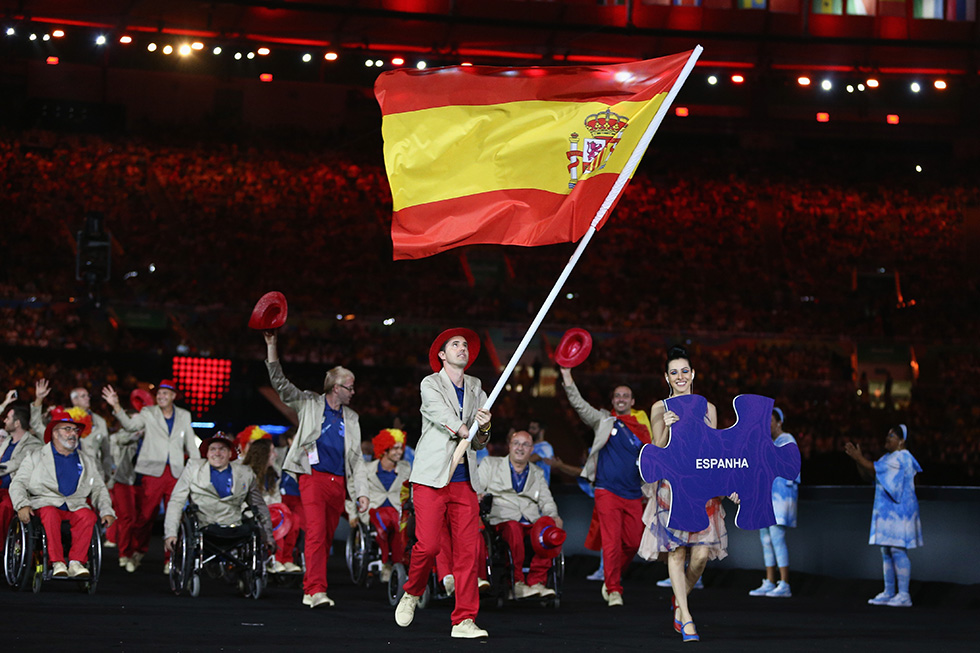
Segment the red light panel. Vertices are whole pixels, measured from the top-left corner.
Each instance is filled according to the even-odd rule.
[[[205,414],[225,393],[229,389],[231,370],[231,361],[226,359],[195,358],[189,357],[174,357],[172,363],[174,377],[178,388],[185,397],[193,413],[197,416]]]

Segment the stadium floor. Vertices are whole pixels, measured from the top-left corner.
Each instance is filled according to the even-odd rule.
[[[0,621],[3,625],[2,649],[21,651],[274,651],[335,650],[364,651],[561,651],[680,650],[683,644],[672,628],[669,610],[670,589],[655,587],[666,571],[662,564],[634,564],[624,584],[624,608],[607,608],[599,595],[599,583],[584,580],[596,565],[596,558],[570,558],[560,608],[510,603],[498,609],[492,601],[484,600],[477,623],[491,633],[487,641],[453,640],[449,637],[451,602],[437,602],[417,612],[415,622],[407,630],[397,627],[381,587],[359,588],[351,583],[337,545],[330,564],[331,596],[338,606],[312,610],[301,605],[301,589],[271,582],[266,595],[258,601],[241,597],[234,585],[205,577],[199,598],[174,597],[163,574],[160,542],[158,538],[142,569],[130,575],[116,566],[116,550],[107,550],[102,577],[95,595],[81,593],[74,582],[48,581],[37,594],[0,591]],[[745,593],[759,583],[758,571],[712,571],[709,564],[704,589],[693,593],[692,609],[702,640],[696,648],[724,651],[836,651],[974,651],[980,636],[980,586],[912,582],[913,609],[871,607],[865,601],[880,590],[880,581],[854,581],[799,574],[793,576],[793,599],[750,598]]]

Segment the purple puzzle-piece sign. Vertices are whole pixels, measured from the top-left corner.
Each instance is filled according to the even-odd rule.
[[[668,527],[690,532],[702,531],[710,525],[705,509],[706,502],[715,497],[738,493],[740,502],[735,522],[740,529],[755,530],[775,524],[771,492],[774,477],[796,478],[800,470],[800,455],[798,447],[791,443],[776,447],[771,438],[772,399],[756,395],[738,395],[733,402],[737,418],[736,424],[725,430],[715,430],[703,422],[708,407],[706,399],[698,395],[684,395],[666,400],[667,408],[679,415],[679,421],[672,425],[670,439],[665,449],[646,444],[642,449],[638,461],[641,477],[648,483],[664,479],[671,483],[672,497]]]

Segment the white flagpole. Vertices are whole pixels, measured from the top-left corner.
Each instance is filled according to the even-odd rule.
[[[697,45],[638,143],[635,147],[613,186],[599,208],[586,233],[582,238],[509,361],[484,405],[484,409],[489,410],[502,390],[549,310],[558,294],[594,235],[597,227],[634,172],[673,102],[695,65],[704,48]],[[468,440],[461,440],[453,457],[452,469],[461,462]],[[476,433],[477,426],[475,422],[470,428],[471,439]]]

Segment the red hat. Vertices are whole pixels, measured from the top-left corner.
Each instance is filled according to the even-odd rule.
[[[92,429],[92,417],[85,409],[78,407],[72,407],[67,410],[61,406],[57,406],[52,409],[51,418],[45,429],[44,438],[44,443],[50,443],[52,436],[54,427],[61,423],[68,423],[76,425],[81,429],[80,436],[83,438],[89,435]]]
[[[161,389],[167,389],[172,391],[179,397],[181,396],[181,392],[179,391],[175,382],[173,379],[162,379],[156,387],[156,391],[159,391]]]
[[[592,345],[592,336],[587,330],[580,328],[573,328],[566,331],[559,343],[554,354],[555,361],[560,367],[569,368],[576,367],[586,359],[591,351]]]
[[[290,509],[282,503],[268,505],[272,525],[274,539],[281,540],[289,533],[292,527],[292,515]]]
[[[467,342],[469,353],[469,359],[465,368],[468,369],[477,357],[480,350],[480,340],[476,332],[466,328],[457,327],[445,330],[433,341],[429,351],[429,360],[431,368],[434,372],[438,372],[442,369],[443,364],[438,354],[445,342],[456,336],[463,336]]]
[[[130,394],[130,403],[134,410],[138,412],[142,410],[145,406],[154,405],[155,401],[153,395],[149,392],[140,388],[136,388]]]
[[[405,444],[405,432],[398,429],[382,429],[372,440],[373,450],[375,459],[379,459],[383,456],[385,452],[397,443]]]
[[[288,308],[285,296],[281,292],[274,291],[264,294],[254,307],[248,323],[249,328],[260,330],[266,330],[280,328],[285,324],[288,313]]]
[[[238,454],[236,444],[234,440],[229,434],[219,431],[212,436],[204,440],[201,444],[199,448],[202,457],[206,458],[209,447],[212,443],[219,442],[227,446],[230,450],[232,454],[230,460],[234,460],[238,458]]]
[[[534,523],[530,532],[530,538],[532,547],[536,554],[549,558],[557,557],[561,551],[561,547],[567,536],[566,531],[558,527],[552,518],[548,517],[542,517]]]
[[[240,450],[244,451],[246,445],[254,441],[264,439],[272,440],[272,435],[256,425],[250,425],[236,435],[236,439]]]

